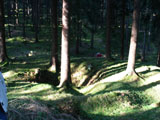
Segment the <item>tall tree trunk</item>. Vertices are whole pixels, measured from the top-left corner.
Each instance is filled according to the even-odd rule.
[[[10,27],[11,21],[11,2],[12,1],[8,0],[8,37],[11,38],[11,25]]]
[[[15,5],[16,17],[16,25],[20,24],[19,23],[19,11],[18,4],[18,0],[15,1]]]
[[[28,24],[29,23],[30,15],[30,4],[29,0],[27,0],[27,16],[26,23]]]
[[[12,5],[13,11],[12,13],[14,22],[14,29],[16,29],[16,3],[15,5],[16,1],[17,0],[13,0],[12,4],[13,3]]]
[[[57,75],[59,72],[58,56],[58,30],[57,15],[57,3],[58,1],[57,0],[53,0],[52,3],[52,23],[53,21],[52,25],[53,31],[52,46],[51,59],[51,70],[57,71],[56,72]]]
[[[145,61],[146,51],[146,35],[147,31],[145,27],[144,34],[144,40],[142,52],[141,61]]]
[[[62,15],[62,34],[61,49],[61,76],[60,83],[58,87],[62,87],[63,86],[66,84],[68,85],[71,81],[70,66],[69,45],[69,0],[63,0]]]
[[[48,24],[50,20],[49,19],[49,10],[50,10],[49,6],[49,2],[50,1],[46,0],[46,13],[47,17],[46,20]]]
[[[80,39],[80,33],[81,35],[80,30],[80,0],[77,0],[77,13],[76,26],[77,26],[76,33],[76,55],[80,54],[79,53]]]
[[[25,29],[26,17],[26,0],[23,0],[23,36],[25,39],[26,35]]]
[[[128,63],[126,71],[128,75],[132,75],[136,73],[135,70],[135,64],[136,52],[137,40],[138,34],[138,30],[139,14],[139,0],[134,0],[134,8],[133,15],[132,28],[131,35],[130,44],[129,55],[128,59]]]
[[[110,47],[111,43],[110,45],[111,41],[111,0],[107,0],[107,27],[106,40],[106,57],[107,59],[111,59],[111,45]]]
[[[122,19],[121,30],[122,28],[121,33],[121,58],[123,61],[124,57],[124,42],[125,36],[124,38],[125,34],[125,6],[126,0],[122,0]]]
[[[39,28],[39,14],[38,10],[39,6],[38,8],[39,4],[39,0],[35,0],[35,4],[36,2],[35,7],[34,16],[35,18],[34,19],[35,33],[35,42],[39,42],[38,36]]]
[[[76,55],[80,54],[79,53],[80,40],[80,23],[78,18],[77,23],[77,30],[76,43]]]
[[[1,62],[6,60],[8,58],[7,55],[6,49],[5,38],[5,26],[4,25],[5,21],[4,16],[4,1],[2,0],[0,0],[0,60]]]

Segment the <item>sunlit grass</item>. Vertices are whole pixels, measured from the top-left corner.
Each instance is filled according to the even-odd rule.
[[[32,39],[26,39],[32,42],[25,41],[22,37],[15,37],[7,40],[9,52],[9,57],[16,57],[16,60],[13,62],[8,62],[2,66],[3,74],[6,80],[7,85],[8,89],[9,107],[13,107],[17,111],[21,110],[23,106],[27,105],[31,107],[39,105],[44,104],[45,107],[50,108],[52,112],[58,111],[58,113],[65,112],[71,114],[83,116],[92,120],[133,120],[131,119],[140,120],[158,120],[157,116],[159,115],[160,111],[158,104],[156,104],[160,102],[160,93],[159,95],[160,87],[160,68],[153,65],[155,64],[153,58],[150,58],[149,62],[145,63],[137,62],[136,66],[136,70],[142,78],[140,78],[125,76],[125,71],[127,64],[127,60],[121,61],[123,60],[108,61],[104,58],[97,58],[93,55],[98,51],[95,51],[90,50],[90,53],[86,53],[87,57],[71,57],[71,65],[72,79],[74,84],[79,88],[73,87],[73,89],[66,90],[65,88],[59,89],[54,86],[47,84],[41,84],[34,82],[29,82],[25,75],[29,72],[39,68],[46,69],[49,64],[50,58],[50,41],[46,42],[41,39],[40,42],[35,44]],[[32,51],[34,55],[28,56],[28,55]],[[37,101],[37,104],[32,105]],[[90,55],[93,51],[93,53],[90,57]],[[38,115],[41,117],[44,115]]]

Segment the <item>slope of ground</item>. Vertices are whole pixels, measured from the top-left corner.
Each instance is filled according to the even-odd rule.
[[[74,84],[78,86],[78,88],[74,87],[71,89],[64,89],[66,88],[59,89],[49,84],[32,82],[28,81],[28,76],[25,75],[37,68],[46,69],[49,62],[50,54],[49,43],[47,42],[41,41],[35,44],[32,42],[24,41],[20,38],[9,39],[8,45],[9,53],[10,58],[11,57],[15,59],[11,62],[2,63],[1,65],[8,89],[9,109],[8,115],[10,120],[56,120],[147,120],[159,120],[160,118],[160,68],[153,65],[156,63],[154,55],[150,58],[148,58],[148,62],[144,63],[137,61],[136,67],[136,71],[140,74],[141,78],[125,76],[126,61],[114,60],[116,61],[108,61],[104,58],[86,57],[87,58],[81,57],[71,57],[72,69],[72,77],[76,77],[73,80]],[[16,49],[12,46],[17,46]],[[40,46],[47,46],[43,47]]]

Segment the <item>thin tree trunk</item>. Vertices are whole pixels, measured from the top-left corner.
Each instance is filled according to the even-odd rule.
[[[14,29],[16,29],[16,3],[15,5],[16,1],[17,0],[14,0],[12,5],[13,7],[12,6],[13,10],[13,14],[11,15],[13,15],[14,25]]]
[[[159,47],[157,60],[157,66],[160,67],[160,44],[159,42]]]
[[[91,31],[91,44],[90,48],[93,49],[94,47],[94,31]]]
[[[8,0],[8,35],[10,39],[11,37],[11,25],[10,27],[11,21],[11,2],[12,1]]]
[[[19,11],[18,4],[18,0],[15,1],[15,5],[16,17],[16,25],[20,24],[19,23]]]
[[[61,76],[60,83],[58,87],[61,87],[65,85],[66,84],[72,83],[71,82],[70,66],[69,50],[69,0],[63,0],[62,16],[62,34],[61,49]]]
[[[78,56],[79,52],[80,40],[80,27],[79,18],[77,21],[77,30],[76,43],[76,53]]]
[[[130,44],[129,55],[128,59],[128,63],[126,71],[128,75],[132,75],[136,73],[135,70],[135,64],[136,52],[137,40],[138,34],[138,30],[139,14],[139,0],[134,0],[134,8],[133,15],[132,28],[131,35]]]
[[[23,36],[25,39],[26,35],[25,29],[26,17],[26,10],[25,12],[26,6],[26,2],[25,4],[26,0],[23,0]]]
[[[80,54],[79,53],[80,39],[80,33],[81,35],[80,30],[80,9],[79,11],[80,7],[80,0],[77,0],[77,14],[76,27],[77,25],[76,34],[76,55]]]
[[[57,75],[59,72],[58,56],[58,30],[57,15],[57,2],[59,1],[55,0],[53,1],[52,2],[52,23],[53,21],[52,25],[53,31],[52,46],[51,59],[51,67],[54,72],[55,70]]]
[[[26,23],[28,24],[29,23],[30,15],[30,4],[29,0],[27,0],[27,16]]]
[[[145,27],[144,34],[144,39],[143,48],[142,52],[141,61],[145,61],[146,51],[146,32],[147,34],[146,29]]]
[[[2,0],[0,0],[0,62],[4,61],[8,58],[7,55],[6,49],[5,38],[5,29],[4,22],[5,24],[4,11],[4,1]]]
[[[34,15],[35,19],[34,21],[35,25],[35,41],[36,43],[40,41],[38,39],[38,35],[39,29],[38,31],[39,27],[39,17],[38,13],[39,15],[38,10],[39,6],[38,8],[39,4],[38,0],[35,0],[35,4],[36,2],[35,7],[35,12],[34,10],[35,17]]]
[[[124,38],[125,34],[125,6],[126,0],[122,0],[122,19],[121,30],[122,28],[121,33],[121,58],[123,61],[124,57],[124,42],[125,36]]]
[[[107,59],[111,59],[111,45],[110,47],[111,43],[110,45],[111,41],[111,0],[107,0],[107,27],[106,40],[106,57]]]

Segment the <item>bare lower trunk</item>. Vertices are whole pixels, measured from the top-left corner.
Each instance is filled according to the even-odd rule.
[[[126,71],[128,75],[132,75],[135,74],[135,65],[136,51],[137,41],[138,33],[138,29],[139,13],[139,0],[134,0],[134,7],[133,16],[132,29],[131,33],[130,46],[129,52],[128,63]]]
[[[160,67],[160,42],[159,44],[159,48],[157,61],[157,66]]]

